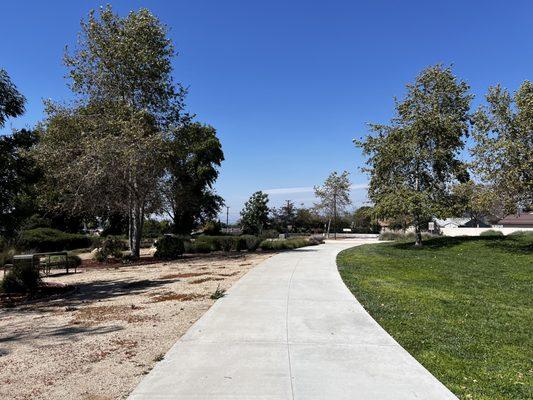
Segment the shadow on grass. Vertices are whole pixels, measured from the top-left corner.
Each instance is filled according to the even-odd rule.
[[[465,243],[476,242],[480,242],[487,247],[497,250],[513,253],[519,252],[527,254],[533,252],[533,236],[529,235],[510,235],[508,236],[464,236],[450,237],[444,236],[423,240],[423,245],[419,247],[414,246],[414,241],[407,241],[396,243],[391,243],[391,246],[397,249],[418,251],[431,249],[432,250],[451,248]]]

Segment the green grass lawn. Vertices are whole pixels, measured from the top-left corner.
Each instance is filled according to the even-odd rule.
[[[337,261],[343,280],[366,309],[399,343],[461,399],[533,399],[533,235],[520,234],[502,238],[494,237],[453,238],[441,237],[427,240],[422,248],[415,248],[412,243],[400,242],[365,245],[346,250],[339,254]]]

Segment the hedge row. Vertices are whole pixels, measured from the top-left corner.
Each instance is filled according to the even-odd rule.
[[[240,236],[199,236],[192,244],[191,249],[192,251],[201,250],[197,252],[208,252],[205,250],[210,249],[210,251],[240,251],[242,250],[255,251],[258,247],[261,241],[258,237],[251,235],[244,235]]]
[[[80,234],[67,233],[51,228],[34,228],[36,229],[26,230],[21,232],[18,238],[16,247],[27,251],[29,250],[43,252],[70,250],[82,248],[87,248],[91,246],[91,239],[87,236]]]
[[[259,247],[264,250],[279,250],[294,249],[307,246],[320,244],[321,240],[313,238],[292,238],[288,239],[283,239],[265,240],[261,242]]]

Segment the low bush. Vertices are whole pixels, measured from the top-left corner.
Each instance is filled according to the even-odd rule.
[[[199,253],[206,254],[211,252],[212,250],[212,246],[208,242],[202,241],[196,241],[191,243],[190,252],[193,253]]]
[[[416,236],[414,232],[410,232],[406,233],[399,231],[384,231],[379,236],[379,240],[391,241],[406,240],[414,240]],[[438,236],[427,232],[422,232],[422,239],[427,239]]]
[[[17,241],[17,247],[23,250],[33,250],[41,252],[47,252],[69,250],[83,248],[87,248],[91,246],[91,239],[87,236],[80,234],[67,233],[51,228],[36,228],[34,229],[21,231]]]
[[[155,242],[156,251],[153,256],[158,259],[169,260],[177,259],[183,254],[185,249],[184,242],[183,238],[171,235],[166,235],[157,240],[156,244]]]
[[[312,245],[319,244],[315,241],[311,241],[306,238],[292,238],[290,239],[283,239],[265,240],[260,243],[259,247],[264,250],[280,250],[293,249]]]
[[[102,240],[99,248],[95,251],[93,255],[93,259],[100,262],[105,262],[111,256],[117,259],[121,259],[123,256],[123,251],[127,249],[126,244],[120,237],[109,236]]]
[[[321,235],[313,235],[308,238],[308,239],[311,245],[316,245],[323,244],[324,242],[324,237]]]
[[[206,235],[197,237],[191,248],[193,249],[197,248],[204,252],[208,248],[212,251],[222,251],[226,252],[247,250],[250,251],[254,251],[258,248],[261,241],[258,237],[253,235],[231,236],[211,236]]]
[[[484,237],[503,237],[504,235],[501,231],[495,230],[489,229],[491,230],[488,230],[481,232],[479,236]]]
[[[404,239],[406,238],[406,234],[402,232],[388,231],[384,231],[386,232],[382,232],[379,236],[379,240],[386,240],[384,241],[395,240]]]
[[[257,236],[251,235],[243,235],[239,237],[238,236],[239,242],[245,246],[241,249],[245,249],[249,251],[254,251],[258,248],[261,241]]]
[[[70,269],[71,268],[76,268],[80,266],[82,262],[81,258],[79,256],[75,255],[68,255],[67,260]]]
[[[1,288],[4,293],[28,293],[32,294],[36,292],[41,282],[41,280],[38,268],[29,263],[17,263],[6,273],[1,283]]]

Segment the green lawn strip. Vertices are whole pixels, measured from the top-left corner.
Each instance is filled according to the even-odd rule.
[[[499,238],[436,238],[427,240],[423,248],[415,248],[411,242],[371,244],[357,247],[341,252],[337,260],[341,276],[349,288],[372,316],[409,352],[461,399],[533,399],[533,290],[533,235],[522,234]]]

